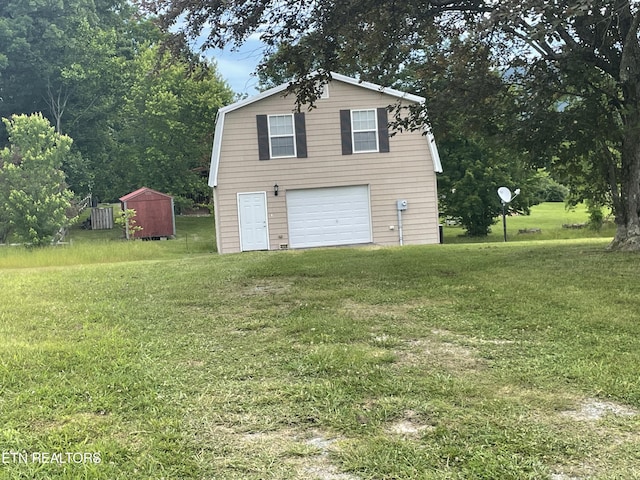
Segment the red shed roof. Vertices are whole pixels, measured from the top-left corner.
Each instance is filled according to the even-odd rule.
[[[124,202],[146,193],[151,193],[165,197],[172,198],[171,196],[154,190],[146,187],[143,187],[139,189],[119,198],[120,201]]]

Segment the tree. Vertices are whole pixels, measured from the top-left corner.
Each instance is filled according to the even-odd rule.
[[[65,155],[63,167],[70,189],[80,196],[90,193],[101,200],[112,200],[144,184],[183,197],[197,198],[211,195],[204,177],[212,142],[213,124],[217,108],[233,100],[233,93],[219,76],[214,65],[202,61],[180,42],[177,51],[160,51],[159,44],[172,36],[159,29],[151,20],[140,15],[128,0],[8,0],[0,2],[0,117],[41,112],[60,133],[74,138],[72,155]],[[8,143],[8,136],[0,123],[0,148]]]
[[[401,90],[418,93],[428,99],[429,120],[434,130],[438,132],[438,144],[442,158],[446,159],[446,168],[438,178],[440,211],[445,215],[457,218],[470,236],[486,236],[503,208],[496,192],[499,186],[513,186],[522,187],[523,194],[509,206],[510,210],[528,214],[530,204],[539,203],[530,188],[538,170],[525,164],[522,147],[514,142],[510,129],[518,120],[520,112],[516,93],[493,67],[494,56],[492,50],[455,30],[430,36],[429,43],[418,49],[414,43],[415,52],[407,60],[400,57],[386,59],[375,52],[366,56],[359,45],[346,45],[339,53],[340,71],[379,84],[390,85]],[[289,46],[281,45],[277,52],[269,57],[260,72],[261,83],[267,87],[294,80],[294,73],[285,69]],[[310,70],[320,67],[310,51],[299,60],[308,64]],[[304,37],[300,43],[304,45],[308,41]]]
[[[555,83],[554,93],[537,92],[536,97],[530,96],[527,110],[531,112],[526,127],[526,135],[519,136],[531,154],[533,162],[546,167],[558,181],[570,188],[569,203],[573,205],[583,202],[587,203],[594,222],[600,221],[602,207],[610,205],[617,216],[624,210],[624,198],[621,194],[624,175],[622,168],[623,129],[619,114],[607,107],[611,99],[601,92],[612,89],[607,84],[608,80],[600,76],[589,79],[586,72],[582,79],[591,86],[583,88],[581,96],[570,96],[560,93],[563,89],[574,90],[570,85],[562,86],[563,78],[548,80],[548,76],[536,71],[535,78],[546,83]],[[618,236],[612,245],[616,246]]]
[[[233,101],[234,93],[216,71],[215,65],[197,60],[171,56],[157,46],[150,46],[135,57],[131,70],[131,84],[123,96],[123,107],[114,137],[118,144],[116,157],[110,167],[117,171],[119,179],[111,185],[113,194],[130,191],[143,185],[178,197],[196,199],[209,198],[210,190],[203,172],[208,172],[213,138],[213,121],[219,108]]]
[[[71,205],[72,194],[66,187],[64,173],[61,169],[64,159],[70,152],[72,140],[66,136],[58,134],[46,119],[40,114],[28,115],[17,115],[3,120],[9,133],[10,145],[0,151],[0,230],[6,236],[10,229],[20,240],[35,246],[45,245],[51,241],[58,230],[68,224],[70,219],[66,217]]]
[[[0,57],[5,59],[0,65],[0,73],[2,80],[0,115],[7,116],[19,112],[29,113],[42,112],[49,118],[59,133],[63,132],[63,119],[68,117],[74,122],[93,101],[83,96],[83,83],[95,80],[104,61],[110,57],[114,34],[113,25],[107,24],[102,16],[113,9],[120,8],[125,9],[122,0],[69,0],[65,2],[8,0],[0,5]],[[93,95],[98,95],[94,88]]]
[[[287,44],[287,53],[282,58],[282,70],[296,73],[297,80],[292,86],[301,105],[312,102],[317,95],[316,82],[339,68],[340,53],[350,48],[355,52],[380,59],[382,65],[395,59],[408,60],[438,35],[433,32],[447,32],[447,37],[458,31],[501,54],[503,75],[520,84],[521,92],[534,102],[553,93],[556,102],[544,109],[547,114],[566,126],[563,104],[579,107],[588,105],[597,110],[596,120],[607,119],[606,126],[614,127],[596,136],[599,143],[591,148],[591,154],[599,157],[598,163],[608,164],[605,182],[615,215],[617,231],[610,248],[640,250],[640,53],[640,5],[636,0],[562,0],[551,2],[543,0],[412,0],[405,2],[390,0],[367,1],[229,0],[139,0],[148,8],[161,14],[166,26],[186,18],[185,31],[198,36],[206,25],[211,27],[205,47],[223,45],[229,42],[239,43],[257,31],[269,49]],[[548,146],[558,149],[568,142],[578,142],[582,133],[565,127],[560,133],[568,136],[552,135]],[[520,134],[535,133],[534,111],[523,112]],[[316,78],[309,78],[309,62],[299,60],[312,54],[318,71]],[[527,81],[541,76],[548,81],[534,83]],[[619,158],[607,154],[612,150],[619,152]]]
[[[527,164],[522,146],[512,141],[511,129],[520,116],[519,97],[494,67],[495,55],[486,45],[478,43],[454,30],[446,33],[453,36],[434,38],[407,62],[398,83],[405,90],[418,92],[427,99],[430,122],[437,133],[438,146],[446,167],[438,178],[440,209],[443,214],[457,218],[470,236],[486,236],[503,209],[496,190],[501,186],[521,189],[522,194],[508,206],[510,211],[529,214],[529,206],[538,203],[531,187],[538,170]]]
[[[469,236],[486,236],[502,211],[502,205],[497,193],[499,187],[506,186],[512,189],[520,188],[523,193],[508,205],[509,212],[529,214],[529,206],[537,202],[533,194],[534,176],[528,168],[520,162],[514,161],[508,149],[498,150],[495,146],[487,145],[482,139],[471,136],[454,139],[450,136],[438,145],[442,157],[447,159],[448,167],[438,179],[441,213],[459,220]]]
[[[110,158],[108,133],[111,116],[118,111],[117,96],[124,91],[127,67],[127,46],[135,44],[130,35],[136,24],[132,17],[134,11],[124,0],[94,0],[36,1],[9,0],[0,3],[0,60],[0,105],[0,117],[41,112],[54,126],[57,132],[73,136],[75,154],[66,158],[64,168],[69,174],[69,181],[76,194],[87,194],[94,186],[94,178],[104,178],[93,174],[96,164]],[[0,124],[0,147],[6,144],[8,139],[4,124]]]

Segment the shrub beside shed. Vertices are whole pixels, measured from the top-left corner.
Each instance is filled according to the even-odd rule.
[[[143,187],[120,198],[122,210],[132,209],[136,211],[135,219],[136,225],[143,228],[139,231],[130,232],[128,228],[126,230],[127,239],[132,238],[157,239],[175,237],[175,226],[174,203],[172,196],[144,187]]]

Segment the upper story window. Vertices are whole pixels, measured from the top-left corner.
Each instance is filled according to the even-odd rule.
[[[296,153],[293,114],[286,115],[268,115],[270,154],[271,158],[286,157],[295,157]]]
[[[307,158],[306,128],[305,117],[304,113],[293,113],[295,114],[256,115],[259,157],[260,160],[268,160],[274,158],[289,158],[293,157],[302,158]]]
[[[352,136],[353,153],[365,152],[378,152],[377,118],[376,109],[369,110],[351,110]]]
[[[340,121],[342,148],[343,155],[350,155],[354,153],[368,153],[375,152],[386,153],[390,151],[389,142],[388,117],[386,108],[376,108],[372,109],[340,110]]]

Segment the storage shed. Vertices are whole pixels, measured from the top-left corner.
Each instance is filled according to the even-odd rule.
[[[136,211],[135,219],[136,225],[142,227],[141,231],[130,232],[127,227],[126,234],[127,239],[133,237],[137,238],[154,239],[166,238],[175,236],[175,221],[173,197],[146,187],[143,187],[120,198],[122,210],[132,209]]]

